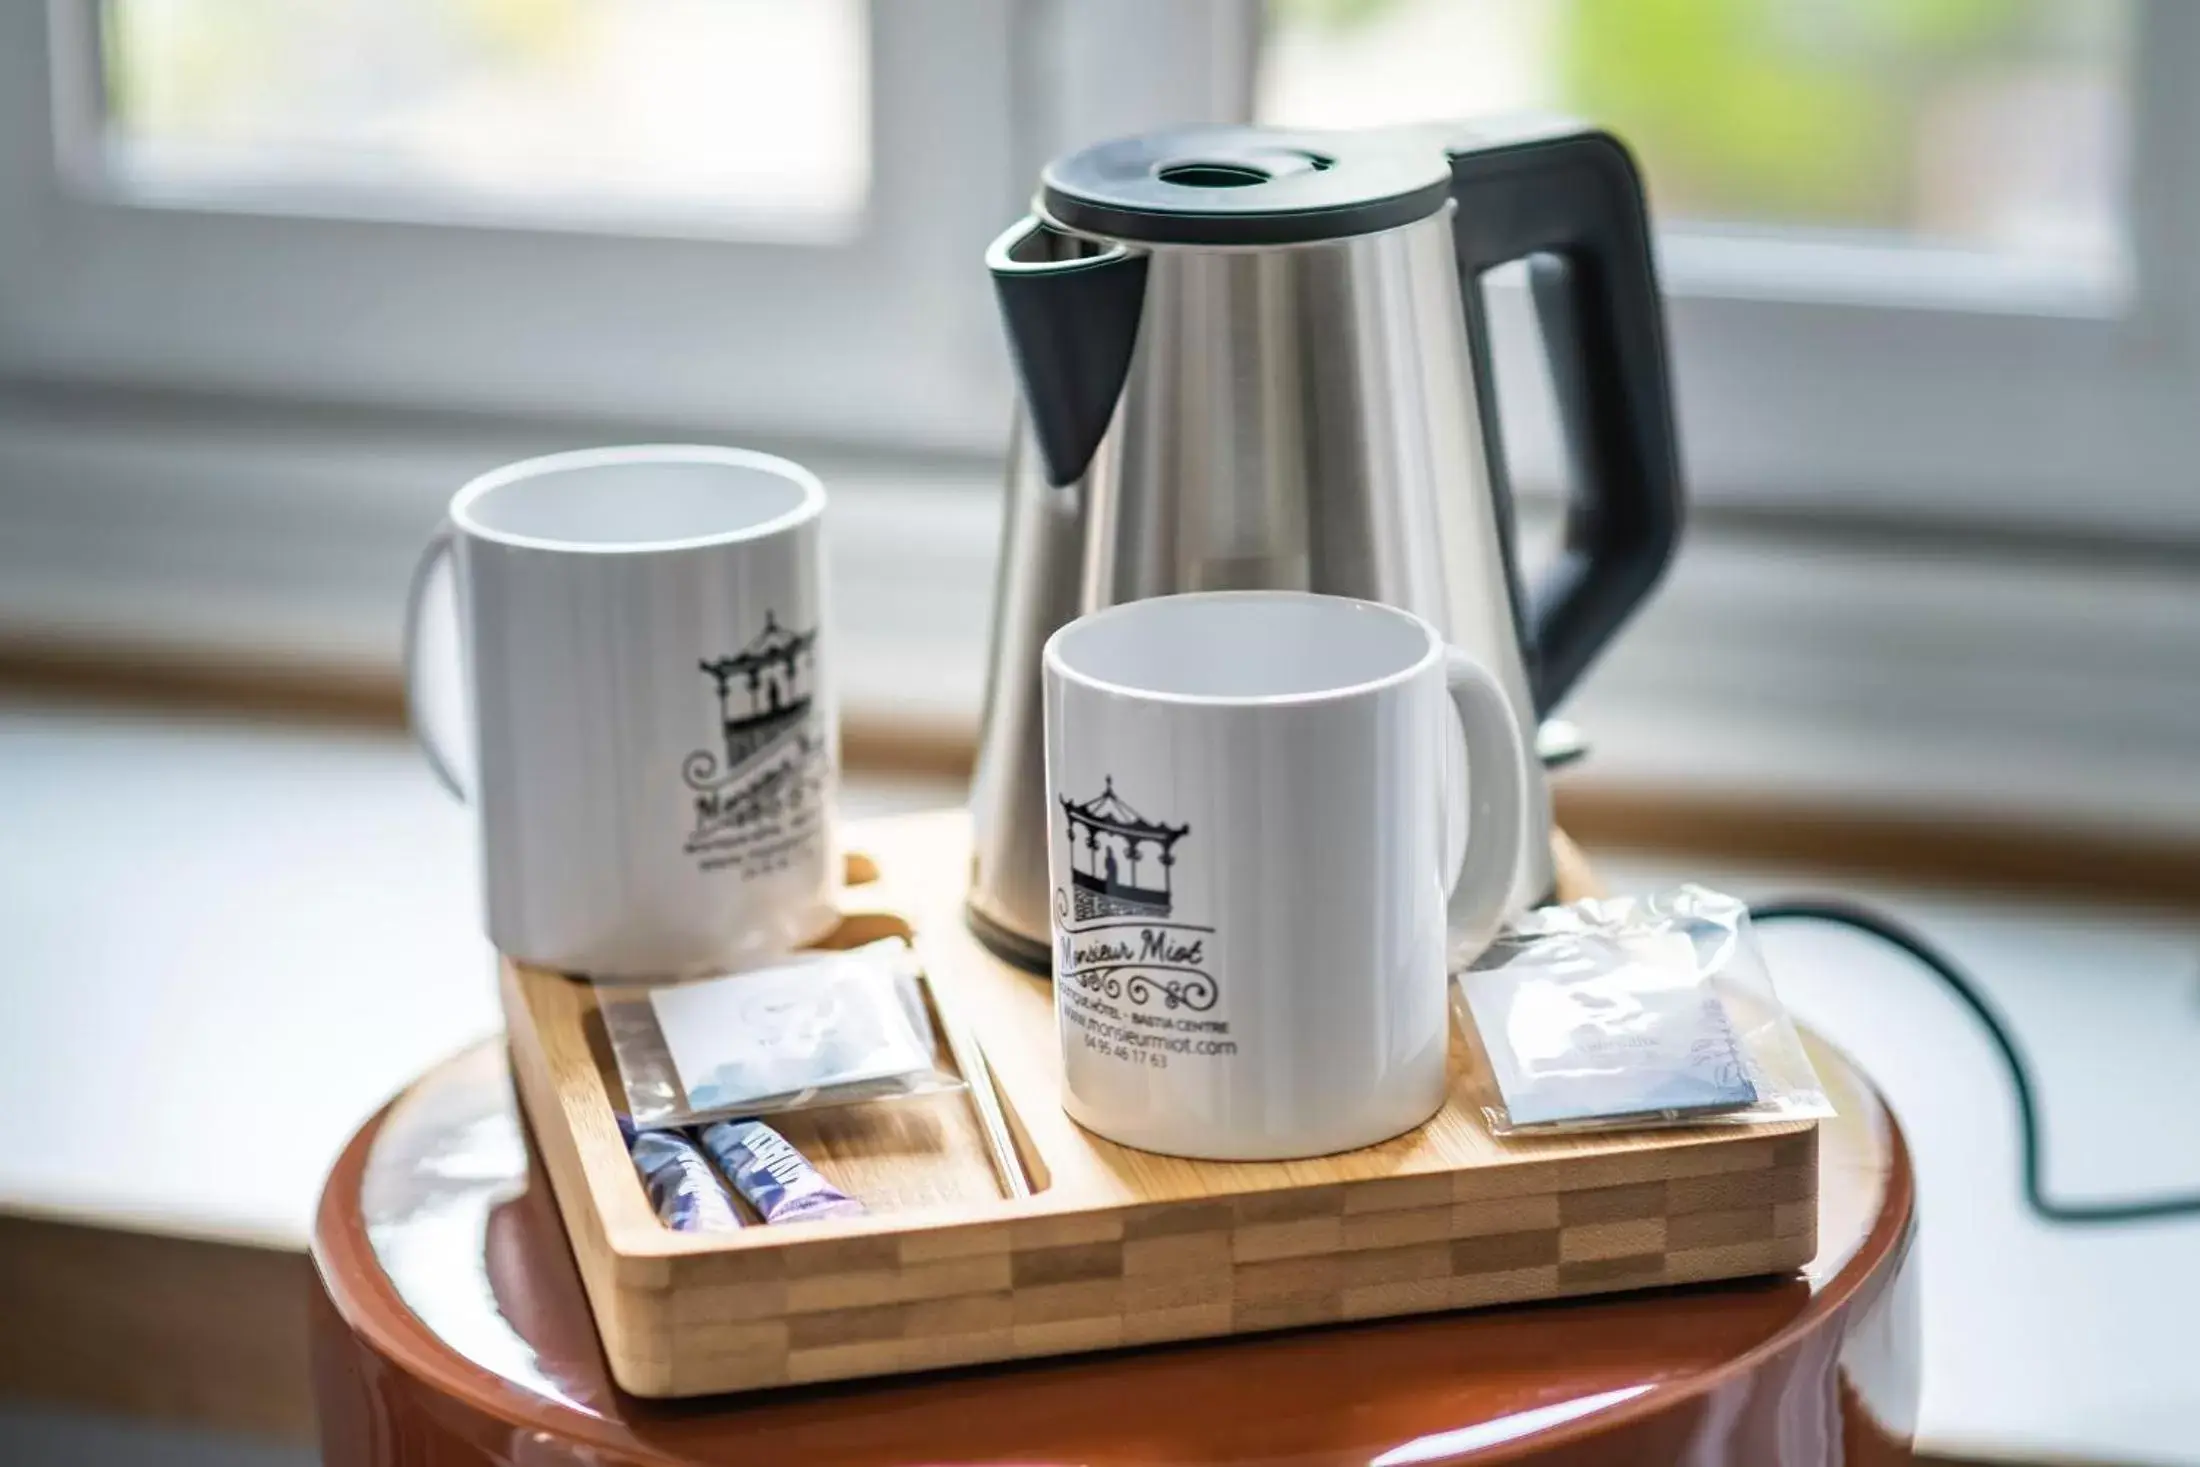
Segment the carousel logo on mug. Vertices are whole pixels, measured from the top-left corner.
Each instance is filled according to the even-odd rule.
[[[698,664],[715,687],[721,750],[697,749],[684,759],[681,773],[694,795],[694,824],[684,846],[704,870],[738,869],[744,876],[778,869],[819,834],[826,772],[823,737],[812,705],[815,630],[795,631],[780,626],[774,613],[767,611],[763,630],[736,654]]]
[[[1190,826],[1149,821],[1116,793],[1110,775],[1099,795],[1081,804],[1060,796],[1070,844],[1069,888],[1056,890],[1057,973],[1066,1019],[1089,1048],[1145,1068],[1166,1069],[1174,1056],[1228,1056],[1235,1051],[1228,1023],[1211,1016],[1221,992],[1210,968],[1213,927],[1175,919],[1176,845],[1190,834]]]

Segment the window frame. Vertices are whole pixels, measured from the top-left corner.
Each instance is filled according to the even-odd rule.
[[[857,238],[841,245],[637,238],[543,228],[308,218],[104,199],[55,178],[53,118],[96,116],[96,70],[39,61],[83,46],[91,0],[0,8],[0,110],[0,160],[0,376],[464,412],[511,420],[631,421],[903,452],[996,456],[1004,439],[1009,385],[978,253],[1020,206],[1041,163],[1075,143],[1179,118],[1248,116],[1261,20],[1257,0],[973,0],[951,7],[872,6],[874,203]],[[1688,484],[1699,507],[2127,540],[2200,533],[2200,495],[2190,494],[2193,404],[2200,403],[2200,88],[2200,7],[2139,0],[2134,18],[2128,279],[2063,278],[1960,250],[1665,229],[1659,239]],[[1497,287],[1498,358],[1515,479],[1529,496],[1555,494],[1565,475],[1523,293]],[[967,138],[966,166],[941,170],[929,160]]]

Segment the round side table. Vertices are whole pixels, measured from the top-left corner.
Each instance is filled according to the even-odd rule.
[[[1821,1134],[1820,1255],[1797,1276],[1378,1322],[695,1401],[642,1401],[610,1383],[552,1197],[514,1107],[502,1046],[489,1042],[431,1071],[358,1132],[338,1161],[320,1203],[313,1248],[322,1288],[314,1303],[313,1370],[327,1467],[415,1467],[676,1464],[1124,1464],[1257,1462],[1372,1467],[1484,1462],[1776,1467],[1909,1462],[1918,1368],[1912,1172],[1898,1127],[1868,1084],[1841,1056],[1814,1044],[1813,1056],[1841,1113]]]

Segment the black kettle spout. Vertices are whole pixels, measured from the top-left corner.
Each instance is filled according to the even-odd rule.
[[[1036,216],[1027,216],[996,239],[986,253],[1030,423],[1049,482],[1059,488],[1081,477],[1112,418],[1131,362],[1144,297],[1148,256],[1121,245],[1093,241],[1055,229]]]

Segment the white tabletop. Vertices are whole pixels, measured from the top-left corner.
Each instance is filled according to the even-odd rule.
[[[293,1248],[303,1247],[323,1172],[357,1123],[411,1077],[499,1024],[489,950],[478,934],[468,820],[428,779],[398,736],[0,705],[0,930],[9,934],[9,1021],[0,1032],[1,1207],[108,1225]],[[2010,1093],[1987,1043],[1960,1011],[1902,959],[1845,934],[1786,930],[1766,936],[1786,998],[1801,1017],[1856,1056],[1889,1096],[1912,1141],[1921,1188],[1925,1353],[1922,1441],[1942,1453],[2200,1463],[2200,1354],[2189,1324],[2200,1308],[2200,1221],[2084,1232],[2043,1226],[2020,1210]],[[2050,1120],[2050,1186],[2071,1198],[2200,1188],[2200,922],[1980,898],[1878,893],[1977,971],[2035,1059]],[[1689,876],[1764,895],[1773,876],[1607,858],[1600,869],[1622,888]],[[952,800],[951,789],[856,782],[850,802],[858,814]]]

